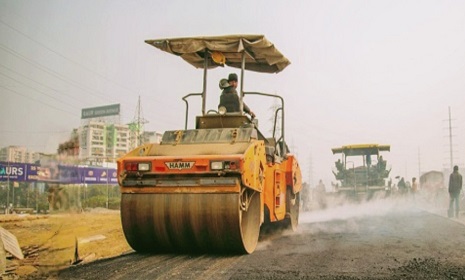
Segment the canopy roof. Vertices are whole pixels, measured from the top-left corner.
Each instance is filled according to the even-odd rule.
[[[390,145],[367,144],[366,144],[356,144],[352,145],[349,145],[343,146],[339,148],[332,148],[332,150],[333,154],[342,153],[343,153],[347,156],[368,155],[379,154],[380,151],[390,151]]]
[[[195,37],[182,38],[162,39],[146,40],[145,42],[159,49],[181,57],[196,68],[204,68],[205,63],[204,58],[207,53],[208,59],[208,64],[207,68],[214,68],[220,66],[224,66],[220,63],[214,62],[211,57],[213,52],[220,52],[224,56],[225,64],[230,67],[241,68],[242,60],[242,53],[245,52],[245,69],[258,72],[271,73],[277,73],[281,71],[290,64],[290,61],[279,52],[272,43],[265,38],[264,35],[229,35],[225,36]]]

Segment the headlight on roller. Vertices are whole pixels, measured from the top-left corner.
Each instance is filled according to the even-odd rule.
[[[224,162],[222,161],[211,161],[210,164],[210,169],[213,170],[223,170],[224,168]]]
[[[149,171],[150,169],[150,163],[139,163],[138,166],[138,171]]]

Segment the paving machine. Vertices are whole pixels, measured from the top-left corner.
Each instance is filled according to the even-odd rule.
[[[296,157],[290,152],[284,138],[284,99],[278,95],[256,92],[244,92],[243,87],[245,70],[266,73],[278,73],[291,63],[262,35],[232,35],[228,36],[179,38],[145,41],[151,46],[182,58],[194,67],[203,69],[203,92],[187,94],[182,98],[186,105],[185,129],[164,132],[161,143],[143,144],[119,159],[117,163],[118,178],[121,191],[121,217],[124,234],[130,246],[138,252],[191,252],[252,253],[257,246],[261,225],[273,225],[295,229],[298,225],[300,193],[302,186],[301,171]],[[227,66],[240,69],[240,112],[226,112],[224,107],[206,111],[207,81],[207,71],[219,66]],[[258,128],[255,121],[243,114],[243,97],[247,95],[257,95],[266,98],[275,98],[281,103],[275,113],[273,134],[266,138]],[[199,96],[202,101],[202,114],[195,119],[195,128],[188,130],[188,97]]]
[[[375,192],[383,191],[387,195],[391,189],[387,181],[391,169],[387,165],[387,161],[383,159],[382,152],[390,151],[390,145],[366,144],[355,144],[353,145],[348,145],[332,149],[333,154],[341,154],[342,157],[335,162],[335,166],[332,171],[338,183],[336,187],[336,192],[341,193],[349,197],[355,197],[361,194],[371,198]]]

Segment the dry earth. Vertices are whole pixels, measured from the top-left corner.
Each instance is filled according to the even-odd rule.
[[[68,267],[77,260],[83,263],[92,261],[102,258],[117,256],[131,249],[124,238],[121,226],[119,211],[111,211],[104,209],[93,209],[92,211],[76,214],[62,213],[47,215],[0,215],[0,226],[7,230],[16,236],[25,256],[25,260],[20,260],[10,257],[7,261],[7,267],[17,268],[4,275],[4,279],[26,278],[37,277],[41,275],[54,276],[58,270]],[[78,248],[76,257],[76,242]]]

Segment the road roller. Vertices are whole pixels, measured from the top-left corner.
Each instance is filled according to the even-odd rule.
[[[186,105],[185,128],[164,132],[160,143],[144,143],[117,160],[118,180],[121,192],[121,221],[126,240],[135,251],[146,253],[204,253],[251,254],[256,248],[262,227],[286,228],[295,231],[298,225],[300,197],[302,186],[301,171],[295,155],[290,152],[285,140],[284,98],[276,94],[243,91],[244,74],[250,71],[264,73],[278,73],[286,68],[290,63],[264,35],[229,35],[225,36],[198,37],[145,40],[146,43],[160,50],[180,57],[196,68],[203,69],[203,90],[199,93],[190,93],[182,98]],[[207,82],[207,72],[225,66],[240,69],[240,88],[238,92],[239,112],[228,112],[223,105],[211,110],[206,110]],[[266,136],[259,130],[255,119],[245,114],[243,98],[246,94],[277,99],[271,135]],[[188,128],[189,102],[190,97],[201,98],[201,113],[190,123],[195,123],[195,128]]]

